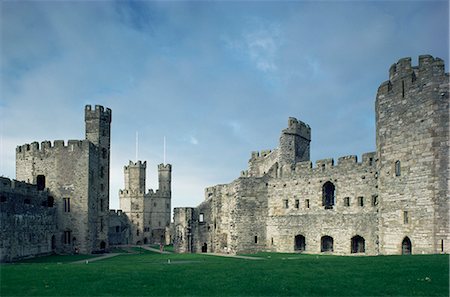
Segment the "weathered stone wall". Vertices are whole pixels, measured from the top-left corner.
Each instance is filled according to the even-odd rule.
[[[378,90],[376,103],[377,131],[377,150],[380,163],[379,173],[380,217],[380,252],[384,254],[397,254],[402,252],[402,241],[406,236],[411,240],[413,253],[436,253],[441,252],[443,240],[444,251],[449,252],[448,189],[448,141],[449,117],[448,76],[444,71],[444,63],[441,59],[428,56],[419,56],[419,66],[411,67],[411,58],[403,58],[390,67],[389,81],[382,84]]]
[[[174,208],[174,250],[179,253],[185,253],[192,252],[192,241],[193,243],[191,230],[193,223],[193,216],[194,208]]]
[[[191,230],[192,249],[183,250],[196,252],[206,244],[215,252],[253,252],[265,250],[280,252],[302,251],[312,253],[327,251],[339,254],[365,254],[436,253],[450,253],[449,206],[449,76],[441,59],[420,55],[418,67],[412,67],[410,58],[401,59],[391,67],[389,80],[379,87],[376,102],[377,152],[364,154],[361,163],[357,162],[356,156],[341,157],[335,167],[333,159],[318,160],[314,169],[309,159],[309,145],[311,133],[309,126],[293,118],[289,119],[287,128],[282,131],[278,148],[271,151],[253,152],[247,171],[243,171],[240,178],[229,184],[206,188],[206,200],[195,209],[190,209],[190,219],[184,222],[184,228]],[[176,217],[182,213],[174,213],[175,221],[181,221]],[[206,220],[198,223],[200,215]],[[327,236],[327,245],[322,241]],[[412,248],[407,245],[410,239]]]
[[[162,164],[158,165],[159,181],[159,189],[155,191],[151,189],[146,193],[145,186],[146,162],[137,161],[136,163],[130,161],[129,165],[124,167],[125,189],[119,191],[119,197],[121,210],[129,217],[131,234],[130,243],[137,244],[160,243],[165,241],[165,237],[166,227],[170,226],[171,200],[171,172],[172,166],[169,164]]]
[[[109,142],[111,115],[111,110],[97,105],[93,110],[89,105],[85,107],[86,140],[69,140],[67,144],[60,140],[54,141],[53,145],[48,140],[40,144],[35,142],[17,147],[16,152],[16,179],[36,184],[43,177],[45,186],[54,198],[57,215],[57,225],[56,248],[58,252],[73,252],[90,253],[96,250],[107,249],[107,244],[109,204]]]
[[[47,190],[38,191],[36,185],[31,184],[0,177],[0,262],[8,262],[31,256],[48,254],[55,252],[56,216],[56,210],[52,203],[53,201]]]
[[[131,224],[129,219],[126,214],[119,210],[110,210],[109,219],[109,229],[108,236],[110,245],[126,245],[131,244],[131,230],[130,228]]]
[[[332,159],[316,161],[316,168],[311,168],[311,162],[297,163],[297,167],[283,166],[280,177],[270,179],[267,184],[268,192],[267,246],[270,251],[282,252],[295,252],[295,236],[300,235],[305,237],[305,252],[318,254],[321,250],[321,236],[331,236],[334,240],[333,251],[338,254],[351,254],[351,237],[358,235],[365,239],[365,254],[377,254],[377,187],[375,153],[363,154],[363,161],[358,164],[356,156],[350,156],[339,158],[338,164],[334,167]],[[329,207],[323,206],[323,191],[324,183],[332,182],[335,188],[333,205]]]

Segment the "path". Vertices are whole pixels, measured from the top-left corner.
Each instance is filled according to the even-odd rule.
[[[205,255],[217,256],[222,257],[229,257],[242,259],[255,260],[265,260],[265,258],[256,257],[246,256],[238,255],[228,254],[210,253],[202,253]]]
[[[119,253],[111,253],[107,254],[104,254],[98,257],[81,260],[73,262],[70,263],[72,264],[83,264],[97,261],[102,260],[113,257],[114,257],[122,254]]]
[[[170,252],[166,251],[160,252],[160,250],[158,249],[147,246],[139,246],[142,248],[146,250],[159,253],[164,254],[173,254]]]

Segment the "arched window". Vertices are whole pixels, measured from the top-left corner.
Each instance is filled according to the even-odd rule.
[[[408,255],[412,254],[412,245],[410,239],[407,237],[405,237],[402,242],[402,254],[404,255]]]
[[[332,252],[333,250],[333,238],[329,236],[323,236],[321,239],[321,252]]]
[[[294,250],[300,252],[301,252],[305,251],[306,241],[305,242],[305,237],[302,235],[296,235],[295,238],[295,243]]]
[[[322,205],[326,208],[324,209],[332,209],[335,203],[335,188],[334,184],[329,181],[323,185],[322,192],[322,197],[323,201]]]
[[[357,235],[351,238],[351,253],[364,253],[365,251],[365,239],[362,237],[358,235]]]

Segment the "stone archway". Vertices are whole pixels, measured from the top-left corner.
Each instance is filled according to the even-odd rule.
[[[323,236],[321,239],[321,252],[333,252],[333,238],[329,236]]]
[[[402,244],[402,254],[404,255],[408,255],[412,254],[412,244],[410,239],[407,236],[403,239]]]
[[[306,243],[305,237],[304,236],[299,234],[295,236],[295,241],[294,250],[297,252],[301,252],[305,251]]]
[[[362,237],[358,235],[357,235],[351,238],[351,253],[364,253],[365,251],[365,239]]]

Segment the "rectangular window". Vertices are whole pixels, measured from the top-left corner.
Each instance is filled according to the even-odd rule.
[[[285,209],[289,208],[289,202],[286,198],[284,201],[284,208],[287,208]]]
[[[103,211],[103,199],[100,199],[100,211]]]
[[[403,218],[404,224],[408,224],[409,222],[408,211],[404,211],[403,214]]]
[[[401,174],[401,164],[399,160],[398,159],[395,163],[395,176],[400,176]]]
[[[350,197],[345,197],[344,200],[344,206],[349,207],[350,205]]]
[[[258,243],[258,239],[256,235],[254,238],[254,242],[257,243]]]
[[[115,229],[116,227],[116,233],[119,233],[120,229],[120,226],[116,226]]]
[[[202,223],[204,222],[204,215],[205,214],[201,213],[199,215],[199,222]]]
[[[70,198],[65,198],[63,199],[64,201],[64,212],[70,212]]]
[[[299,209],[299,205],[300,205],[299,199],[296,199],[295,202],[295,208],[298,209]]]
[[[373,195],[372,198],[372,206],[374,207],[378,205],[378,197],[377,195]]]
[[[306,199],[305,202],[305,206],[308,210],[310,208],[310,204],[309,199]]]
[[[444,241],[445,240],[441,239],[441,251],[443,254],[444,250]]]
[[[364,197],[358,197],[359,206],[363,207],[364,205]]]
[[[104,225],[103,218],[100,218],[100,232],[103,232],[104,228]]]
[[[71,231],[64,231],[64,244],[70,244],[71,242]]]

